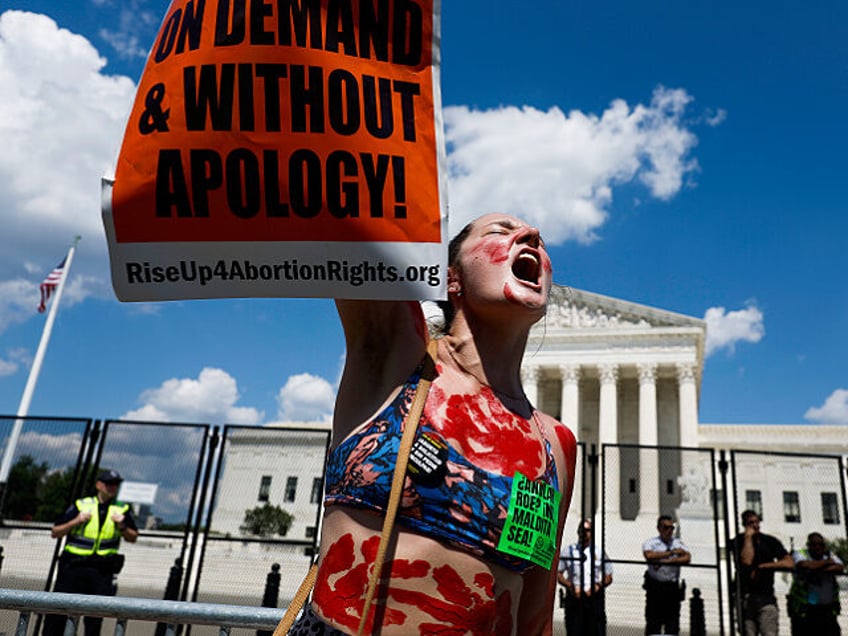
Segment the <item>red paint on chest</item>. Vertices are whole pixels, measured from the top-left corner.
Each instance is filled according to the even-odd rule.
[[[511,477],[517,470],[532,480],[544,472],[546,461],[545,450],[529,421],[514,414],[505,408],[490,389],[484,388],[478,394],[454,395],[445,401],[443,392],[435,387],[432,391],[441,416],[430,419],[444,436],[452,441],[469,461],[483,469]]]

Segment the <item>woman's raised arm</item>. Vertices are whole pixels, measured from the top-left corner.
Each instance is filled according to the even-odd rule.
[[[413,301],[336,300],[336,304],[345,334],[346,348],[345,365],[337,396],[334,420],[334,432],[338,439],[374,414],[407,378],[421,360],[426,349],[428,338],[427,329],[420,303]]]

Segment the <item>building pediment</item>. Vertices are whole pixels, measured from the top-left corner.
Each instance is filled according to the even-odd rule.
[[[699,319],[586,291],[559,285],[553,285],[550,296],[545,320],[537,325],[536,329],[639,329],[672,328],[677,327],[705,329],[705,323]]]

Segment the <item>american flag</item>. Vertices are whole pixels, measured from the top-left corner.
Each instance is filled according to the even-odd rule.
[[[66,259],[62,259],[64,260],[52,270],[40,285],[41,300],[37,310],[41,313],[45,312],[47,303],[54,290],[56,289],[60,282],[62,277]]]

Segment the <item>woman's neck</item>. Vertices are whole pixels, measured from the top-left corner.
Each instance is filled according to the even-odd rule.
[[[453,330],[444,339],[447,353],[458,370],[473,378],[479,385],[487,387],[500,396],[516,400],[526,400],[520,378],[521,353],[516,353],[514,348],[506,346],[504,342],[482,343],[469,332],[456,334]]]

